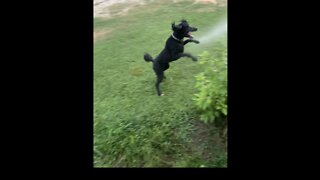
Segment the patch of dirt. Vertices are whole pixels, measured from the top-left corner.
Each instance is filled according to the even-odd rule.
[[[107,37],[107,35],[109,35],[113,30],[114,29],[109,29],[109,28],[107,29],[103,29],[95,30],[94,33],[94,42],[95,42],[99,40]]]
[[[108,18],[112,18],[115,15],[126,15],[129,10],[134,7],[138,5],[143,5],[145,4],[144,0],[94,0],[94,17]],[[121,5],[121,7],[116,7],[117,5]],[[113,12],[116,11],[118,12]]]
[[[130,70],[130,74],[134,76],[141,76],[144,72],[144,68],[142,67],[135,67]]]
[[[115,16],[122,16],[127,15],[128,11],[138,6],[145,5],[147,1],[143,0],[94,0],[94,17],[97,17],[107,19],[113,18]],[[195,2],[192,4],[199,4],[197,3],[204,4],[214,4],[218,6],[226,6],[227,2],[227,0],[192,0]],[[165,1],[165,3],[170,3],[170,2],[174,3],[178,3],[184,0],[173,0],[171,1]],[[208,9],[202,9],[201,12],[209,12]],[[152,3],[156,2],[157,3],[156,1],[152,1]]]
[[[195,0],[195,3],[212,3],[217,4],[217,0]]]
[[[220,130],[212,125],[213,124],[206,124],[202,122],[199,120],[194,120],[193,123],[195,130],[192,136],[192,145],[191,149],[193,149],[193,151],[197,151],[201,153],[203,158],[207,160],[209,160],[213,157],[214,157],[216,153],[223,151],[226,151],[225,147],[226,147],[227,142],[224,142],[224,140],[220,135]]]
[[[214,4],[220,6],[226,6],[227,4],[227,0],[194,0],[194,4],[199,4],[197,3],[206,4]]]
[[[194,10],[197,12],[214,12],[214,9],[210,7],[203,7],[205,8],[201,8]]]

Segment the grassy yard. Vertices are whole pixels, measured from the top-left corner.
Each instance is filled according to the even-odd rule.
[[[226,6],[219,6],[219,4],[193,4],[193,1],[181,1],[175,2],[167,0],[159,1],[148,1],[142,6],[137,6],[122,15],[115,13],[126,4],[115,4],[110,12],[116,14],[111,18],[94,18],[95,39],[94,46],[94,167],[216,167],[227,167],[227,155],[222,142],[215,127],[200,122],[192,99],[197,90],[194,88],[195,80],[194,76],[202,71],[200,64],[187,58],[183,58],[170,64],[170,68],[166,72],[167,79],[160,85],[165,96],[157,97],[154,84],[156,78],[152,68],[152,63],[146,63],[143,58],[143,54],[148,51],[154,58],[163,48],[166,40],[171,34],[171,22],[187,19],[191,26],[197,27],[198,31],[194,33],[196,39],[207,31],[217,22],[226,18]],[[185,46],[185,51],[197,55],[206,50],[213,54],[218,56],[221,50],[226,48],[226,34],[216,39],[214,44],[196,44],[190,43]]]

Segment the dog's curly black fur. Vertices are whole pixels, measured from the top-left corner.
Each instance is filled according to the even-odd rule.
[[[159,86],[164,77],[164,71],[168,69],[169,67],[169,63],[173,61],[177,60],[182,57],[188,57],[192,59],[193,61],[197,61],[197,58],[192,55],[188,53],[184,53],[184,45],[185,45],[190,42],[199,43],[199,41],[193,39],[192,35],[189,33],[192,32],[197,31],[197,28],[189,26],[188,22],[186,20],[182,20],[180,24],[176,25],[172,22],[172,27],[173,33],[167,40],[164,48],[158,56],[157,56],[154,60],[151,55],[147,53],[144,54],[144,57],[145,61],[149,62],[153,62],[153,69],[156,74],[157,78],[156,83],[156,88],[158,96],[162,95]],[[184,41],[183,40],[184,37],[190,38]]]

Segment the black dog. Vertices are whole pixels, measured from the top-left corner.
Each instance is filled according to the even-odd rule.
[[[168,69],[169,67],[169,62],[171,62],[177,60],[182,57],[188,57],[192,59],[193,61],[197,61],[197,58],[188,53],[184,53],[184,45],[185,45],[190,42],[199,43],[199,41],[193,39],[193,36],[189,33],[197,31],[197,28],[189,26],[188,22],[186,20],[182,20],[180,24],[176,25],[173,22],[172,25],[173,34],[167,39],[165,47],[159,55],[154,59],[152,58],[150,54],[146,53],[145,52],[144,57],[145,61],[149,62],[153,62],[153,68],[157,76],[156,84],[156,88],[158,96],[162,95],[159,86],[164,77],[164,71]],[[184,36],[185,37],[190,38],[185,41],[183,41]]]

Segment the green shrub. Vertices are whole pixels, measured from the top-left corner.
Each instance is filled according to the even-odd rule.
[[[204,66],[204,71],[196,75],[196,83],[195,87],[196,87],[198,91],[193,99],[195,102],[197,108],[200,113],[200,119],[206,123],[214,122],[217,120],[224,120],[227,116],[227,54],[226,49],[221,51],[221,56],[213,57],[209,52],[205,51],[200,55],[199,63]]]

